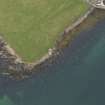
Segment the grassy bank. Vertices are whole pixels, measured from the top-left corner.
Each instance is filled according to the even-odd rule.
[[[83,0],[38,0],[0,0],[0,31],[5,39],[16,52],[17,54],[23,58],[23,60],[30,62],[37,60],[47,53],[49,48],[53,47],[56,40],[59,36],[62,31],[69,25],[73,23],[77,18],[85,13],[88,7],[86,3],[83,2]]]

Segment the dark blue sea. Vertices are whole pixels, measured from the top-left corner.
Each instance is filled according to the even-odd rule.
[[[45,69],[44,67],[42,72],[41,72],[29,79],[17,82],[8,80],[9,79],[0,78],[0,105],[105,105],[105,21],[101,21],[94,27],[90,29],[88,29],[80,33],[70,45],[66,48],[64,50],[61,57],[60,56],[54,64],[49,64]]]

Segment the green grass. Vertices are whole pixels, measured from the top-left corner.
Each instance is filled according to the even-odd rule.
[[[83,0],[0,0],[0,33],[2,33],[5,39],[16,52],[18,55],[22,57],[24,61],[32,62],[33,61],[37,60],[47,53],[49,48],[53,47],[57,38],[58,38],[60,34],[65,28],[66,27],[74,22],[77,18],[85,13],[88,7],[86,3],[83,2]]]

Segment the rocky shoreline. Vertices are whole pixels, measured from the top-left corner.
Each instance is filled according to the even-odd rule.
[[[71,26],[66,28],[63,33],[62,33],[60,38],[56,43],[55,48],[51,49],[50,48],[48,54],[47,54],[40,60],[34,63],[27,63],[22,61],[14,52],[9,49],[12,49],[8,47],[8,45],[2,37],[0,37],[0,68],[1,72],[0,70],[0,75],[2,75],[15,78],[16,79],[21,79],[25,78],[30,75],[32,75],[33,72],[37,71],[42,67],[43,67],[44,62],[45,63],[52,62],[52,60],[56,60],[56,57],[60,52],[66,45],[68,43],[69,43],[72,38],[70,37],[73,37],[74,38],[72,34],[74,32],[74,28],[75,30],[79,28],[79,33],[82,28],[81,29],[81,24],[87,24],[83,21],[85,20],[95,11],[94,8],[90,8],[85,15],[79,18],[78,21],[77,21]],[[96,23],[95,21],[94,23]]]

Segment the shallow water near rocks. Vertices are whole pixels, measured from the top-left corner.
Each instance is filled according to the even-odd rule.
[[[64,50],[62,57],[60,57],[56,63],[52,65],[49,65],[44,72],[40,73],[34,77],[27,80],[25,80],[21,82],[10,81],[7,79],[0,78],[0,105],[104,105],[105,103],[104,96],[105,98],[105,21],[101,21],[103,22],[98,23],[95,27],[86,31],[82,32],[78,36],[72,43],[69,47]]]

